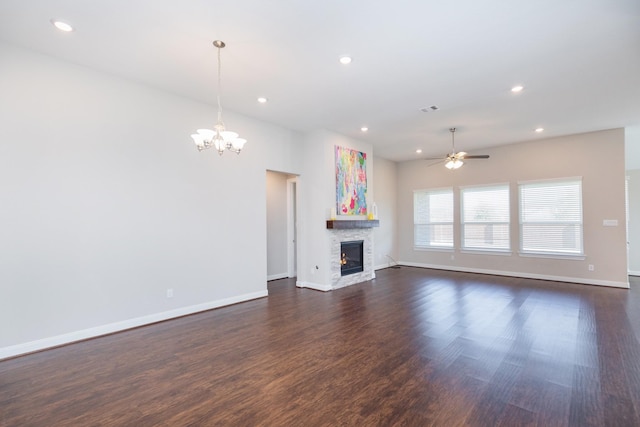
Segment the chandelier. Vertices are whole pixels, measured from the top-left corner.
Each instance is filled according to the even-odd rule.
[[[197,133],[190,135],[195,143],[198,150],[201,151],[212,147],[215,147],[219,154],[222,155],[227,150],[234,152],[239,154],[247,140],[239,137],[238,133],[227,130],[222,119],[221,96],[221,69],[220,50],[226,46],[223,41],[217,40],[212,43],[217,49],[217,62],[218,66],[217,71],[217,100],[218,110],[217,121],[213,130],[209,129],[197,129]]]

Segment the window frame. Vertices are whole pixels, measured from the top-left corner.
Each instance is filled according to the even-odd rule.
[[[570,258],[575,259],[585,259],[584,244],[584,226],[583,181],[582,177],[567,177],[560,178],[524,181],[518,181],[518,188],[519,244],[519,255],[525,257],[557,258],[562,259]],[[576,182],[579,186],[578,198],[580,214],[580,221],[527,221],[526,224],[532,224],[540,226],[549,225],[557,226],[560,225],[579,225],[580,239],[579,251],[575,252],[559,250],[547,249],[540,250],[524,249],[525,238],[523,217],[525,213],[525,209],[523,205],[523,188],[534,185],[537,186],[543,186],[547,183],[549,187],[571,184]]]
[[[500,255],[511,255],[512,251],[511,220],[511,186],[509,182],[495,183],[459,187],[460,209],[460,219],[459,223],[460,231],[460,251],[463,253],[469,253],[480,254],[482,253]],[[465,221],[465,192],[477,190],[491,190],[500,189],[506,191],[506,205],[507,221]],[[502,225],[506,226],[507,236],[506,240],[507,244],[507,248],[465,246],[465,226],[468,224]]]
[[[413,240],[413,244],[414,250],[430,250],[451,252],[455,250],[455,217],[454,213],[455,205],[455,195],[453,187],[441,187],[439,188],[434,188],[415,190],[413,192],[413,204],[414,212],[413,217],[414,221]],[[416,194],[428,195],[437,194],[449,194],[451,198],[451,216],[450,221],[418,221],[417,215]],[[449,245],[438,244],[418,245],[416,240],[417,228],[419,226],[450,226],[451,232],[451,244]]]

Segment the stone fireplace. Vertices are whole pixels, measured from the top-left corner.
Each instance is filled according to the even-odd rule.
[[[380,224],[378,220],[338,220],[334,221],[327,221],[327,231],[330,235],[331,283],[331,289],[335,289],[363,282],[375,278],[374,261],[374,252],[373,231],[372,227],[376,227]],[[362,250],[361,259],[361,269],[357,272],[354,267],[348,274],[343,274],[343,270],[346,254],[343,249],[345,243],[349,246],[353,247],[356,242],[358,246],[358,251]],[[351,263],[347,259],[347,263]]]

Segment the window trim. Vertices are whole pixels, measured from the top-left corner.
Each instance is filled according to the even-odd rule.
[[[459,186],[460,216],[459,224],[460,230],[460,253],[466,253],[500,255],[512,255],[511,216],[511,186],[509,182],[499,183],[482,184],[463,186]],[[508,222],[498,222],[488,221],[483,223],[498,225],[506,225],[508,232],[508,248],[485,248],[466,247],[464,243],[465,241],[465,225],[467,224],[464,219],[464,194],[465,190],[484,189],[506,189],[507,197],[507,204]],[[481,224],[484,222],[475,222],[472,224]]]
[[[525,252],[519,251],[518,256],[525,258],[536,258],[553,259],[576,260],[584,260],[587,258],[586,254],[567,254],[546,252],[542,251],[532,252]]]
[[[413,222],[413,246],[414,250],[427,251],[436,251],[451,252],[455,250],[455,217],[454,213],[455,205],[455,196],[454,187],[443,187],[413,190],[413,201],[414,207]],[[415,209],[416,209],[415,198],[417,193],[426,194],[445,193],[451,195],[451,204],[452,214],[450,222],[444,222],[440,221],[434,222],[426,222],[422,223],[416,222]],[[417,225],[426,225],[430,226],[435,225],[451,225],[452,238],[451,245],[416,245],[415,231]]]
[[[530,257],[554,259],[581,260],[586,259],[584,247],[584,229],[583,176],[574,176],[572,177],[552,178],[546,179],[517,181],[517,186],[518,198],[517,202],[518,216],[518,236],[519,242],[518,255],[521,257]],[[523,235],[523,226],[522,191],[523,186],[535,184],[566,184],[576,182],[580,184],[580,221],[546,222],[528,222],[527,224],[563,225],[572,224],[580,224],[580,252],[548,251],[550,250],[527,250],[523,249],[524,240]]]
[[[463,254],[484,255],[513,256],[513,251],[509,250],[498,249],[494,250],[490,249],[460,249],[459,253]]]

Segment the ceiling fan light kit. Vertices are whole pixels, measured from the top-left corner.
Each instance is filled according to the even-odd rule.
[[[456,152],[455,147],[455,136],[456,128],[453,127],[448,130],[451,132],[452,138],[452,150],[451,154],[447,154],[444,159],[444,165],[447,169],[452,170],[458,169],[464,165],[464,160],[471,159],[488,159],[490,155],[470,155],[464,151]],[[436,160],[432,158],[428,158],[431,160]]]
[[[445,167],[451,170],[460,168],[464,163],[462,160],[451,158],[445,163]]]

